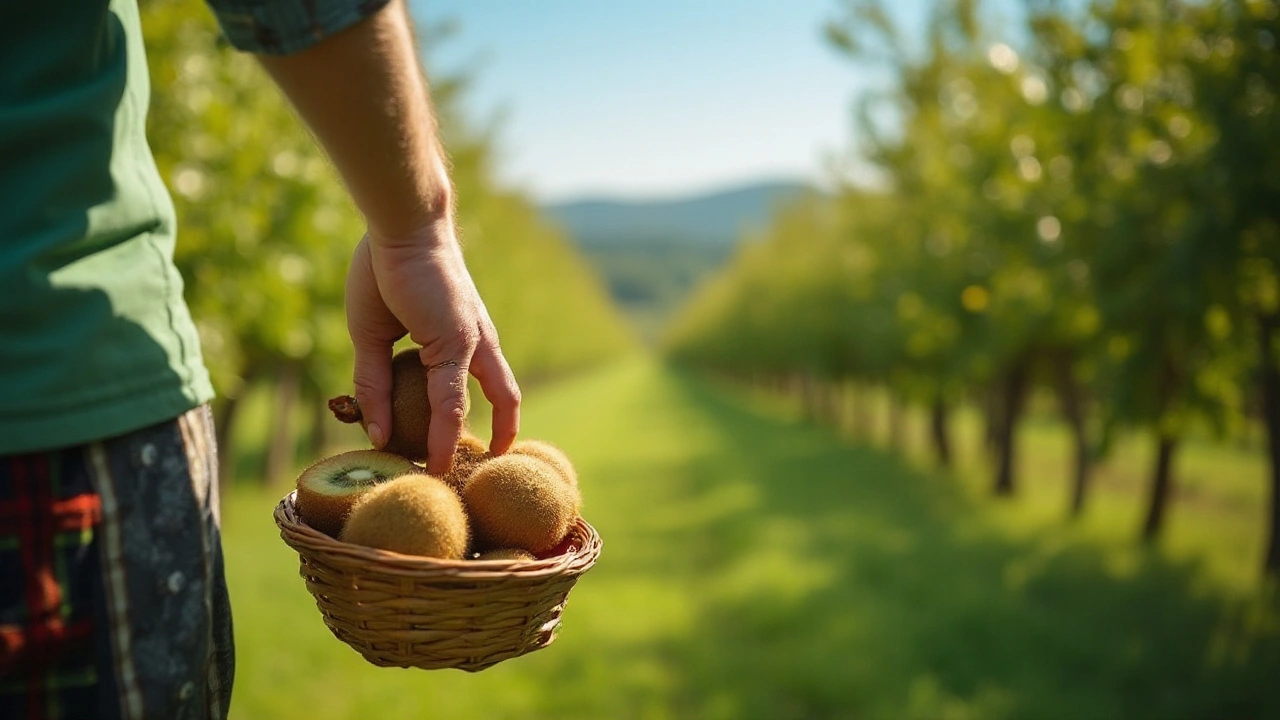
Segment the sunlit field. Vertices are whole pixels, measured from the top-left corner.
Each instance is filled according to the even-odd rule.
[[[226,544],[238,643],[238,672],[232,710],[234,718],[922,718],[1264,718],[1280,714],[1280,613],[1257,584],[1262,460],[1230,449],[1190,446],[1179,478],[1196,478],[1205,495],[1180,495],[1159,549],[1143,551],[1134,540],[1139,502],[1125,468],[1145,466],[1137,449],[1124,448],[1104,473],[1079,528],[1063,523],[1058,431],[1032,422],[1025,431],[1023,486],[1017,500],[1003,504],[983,499],[977,474],[955,477],[848,440],[829,429],[793,421],[785,404],[736,392],[645,360],[634,360],[529,393],[523,434],[560,443],[580,464],[587,516],[605,538],[603,558],[572,592],[561,636],[551,647],[479,673],[374,668],[329,634],[297,574],[297,557],[278,537],[270,513],[283,488],[262,490],[243,477],[226,504]],[[1212,469],[1240,469],[1220,483]]]
[[[1150,433],[1122,432],[1109,453],[1094,466],[1084,512],[1076,521],[1068,521],[1072,455],[1069,433],[1057,415],[1053,399],[1044,396],[1019,430],[1016,463],[1020,478],[1017,495],[1011,499],[993,499],[990,453],[982,447],[982,419],[976,409],[967,405],[956,412],[952,426],[953,468],[940,470],[928,437],[927,408],[908,407],[903,413],[900,451],[914,468],[950,477],[973,503],[981,504],[992,520],[1011,533],[1058,532],[1069,537],[1107,544],[1118,554],[1113,560],[1117,567],[1130,562],[1139,551],[1139,531],[1148,502],[1154,447]],[[1266,482],[1267,460],[1260,432],[1227,440],[1200,431],[1192,434],[1176,458],[1173,498],[1166,521],[1168,532],[1156,543],[1164,555],[1196,564],[1207,579],[1247,593],[1258,584],[1263,560],[1267,505]],[[888,396],[874,389],[866,403],[871,424],[864,436],[855,435],[847,421],[831,432],[855,444],[890,449]],[[793,422],[803,422],[804,413],[797,399],[749,388],[741,402],[755,412]],[[742,393],[742,387],[726,386],[726,393]]]
[[[361,431],[328,418],[325,399],[351,390],[353,359],[344,281],[369,213],[255,58],[229,48],[211,14],[196,0],[147,0],[140,4],[151,82],[147,140],[174,202],[179,228],[174,260],[217,396],[212,408],[231,457],[224,501],[225,543],[239,649],[232,715],[236,720],[437,719],[1274,720],[1280,716],[1280,554],[1264,576],[1264,546],[1280,519],[1266,430],[1280,438],[1280,5],[1272,0],[1020,2],[592,3],[451,3],[467,24],[452,25],[450,3],[411,2],[434,116],[446,154],[452,216],[432,229],[455,228],[468,270],[525,393],[522,436],[561,444],[579,466],[587,516],[604,537],[603,557],[571,593],[560,638],[549,648],[478,673],[375,668],[328,632],[272,519],[272,509],[315,456],[363,445]],[[796,383],[822,402],[853,386],[870,390],[869,431],[845,420],[814,422],[784,389]],[[1082,516],[1067,516],[1073,426],[1083,446],[1114,441],[1096,469]],[[929,442],[930,408],[950,409],[954,464],[941,468]],[[995,497],[988,445],[1015,452],[1012,496]],[[1156,477],[1166,523],[1144,543],[1139,532]],[[890,401],[909,402],[899,442],[890,442]],[[1156,474],[1157,437],[1178,450],[1170,473]],[[483,436],[485,404],[473,384],[475,430]]]

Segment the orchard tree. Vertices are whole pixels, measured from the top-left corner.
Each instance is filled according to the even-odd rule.
[[[214,18],[199,0],[148,0],[141,5],[153,92],[147,132],[160,170],[172,191],[180,223],[175,260],[186,281],[186,293],[218,395],[215,406],[224,474],[234,468],[231,440],[239,403],[250,386],[264,382],[274,389],[272,432],[263,477],[270,482],[292,475],[297,431],[291,423],[300,402],[313,409],[310,456],[323,450],[325,428],[337,424],[327,416],[324,400],[349,389],[352,354],[342,301],[346,270],[364,224],[328,161],[251,55],[235,51],[220,41]],[[492,138],[471,128],[457,109],[465,84],[458,78],[432,77],[432,96],[446,137],[459,201],[457,218],[469,266],[502,336],[505,355],[523,381],[564,372],[612,357],[631,343],[602,286],[559,231],[539,216],[531,200],[497,186],[490,163]]]

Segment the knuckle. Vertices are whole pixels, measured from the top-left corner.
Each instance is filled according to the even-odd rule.
[[[498,356],[502,356],[501,343],[501,339],[495,326],[490,323],[486,323],[477,333],[491,349],[494,354]]]
[[[443,403],[439,410],[439,414],[444,421],[451,424],[460,424],[464,422],[466,418],[467,412],[465,401],[460,398],[455,399],[451,398]]]
[[[505,401],[512,406],[519,406],[522,401],[522,391],[513,378],[506,387],[506,394]]]
[[[362,375],[358,375],[353,378],[354,393],[357,399],[363,402],[374,400],[379,394],[379,390],[378,386],[371,378]]]
[[[474,328],[470,328],[459,331],[460,342],[467,351],[469,356],[479,347],[481,336],[478,330]]]

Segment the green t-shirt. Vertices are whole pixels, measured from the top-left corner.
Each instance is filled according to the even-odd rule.
[[[172,203],[158,173],[144,134],[150,85],[135,0],[48,0],[0,3],[0,455],[64,447],[113,436],[171,418],[213,398],[213,391],[202,360],[196,328],[183,301],[183,282],[174,265],[175,221]]]

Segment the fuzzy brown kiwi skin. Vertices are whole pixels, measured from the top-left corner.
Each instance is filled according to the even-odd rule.
[[[428,396],[426,369],[421,363],[418,353],[421,348],[409,348],[399,352],[392,358],[391,425],[390,435],[382,450],[393,453],[414,461],[424,461],[427,457],[427,443],[431,412]],[[367,431],[367,420],[363,415],[355,398],[350,396],[339,396],[328,401],[328,406],[338,420],[347,423],[358,423]]]
[[[409,474],[379,485],[361,497],[353,506],[350,516],[339,537],[342,541],[405,554],[456,560],[464,559],[469,543],[469,525],[462,502],[456,493],[439,479],[426,474]]]
[[[515,548],[503,548],[481,553],[475,559],[481,561],[493,560],[510,561],[532,561],[537,559],[534,554],[526,550]]]
[[[326,494],[311,488],[311,482],[318,479],[319,475],[337,473],[339,468],[348,468],[345,472],[358,468],[367,469],[384,480],[417,471],[415,465],[396,455],[374,450],[355,450],[322,459],[314,463],[299,474],[295,499],[295,506],[301,519],[310,526],[333,537],[338,536],[356,500],[374,486],[352,486],[349,492],[342,494]]]
[[[459,440],[454,457],[452,469],[441,478],[456,491],[460,493],[473,472],[483,463],[494,457],[488,450],[484,442],[475,436],[464,434]]]
[[[578,476],[575,468],[565,452],[553,444],[539,440],[532,439],[519,441],[512,446],[509,452],[537,458],[546,462],[557,470],[564,481],[574,487],[578,487]]]
[[[476,549],[483,551],[498,548],[520,548],[535,554],[553,547],[565,537],[580,509],[581,499],[578,490],[563,481],[554,467],[540,459],[520,455],[506,454],[484,463],[475,470],[461,493],[471,520]]]
[[[392,426],[390,436],[384,450],[398,454],[411,460],[424,461],[427,457],[427,444],[430,422],[431,410],[428,398],[427,369],[421,364],[417,347],[396,354],[392,362]]]

